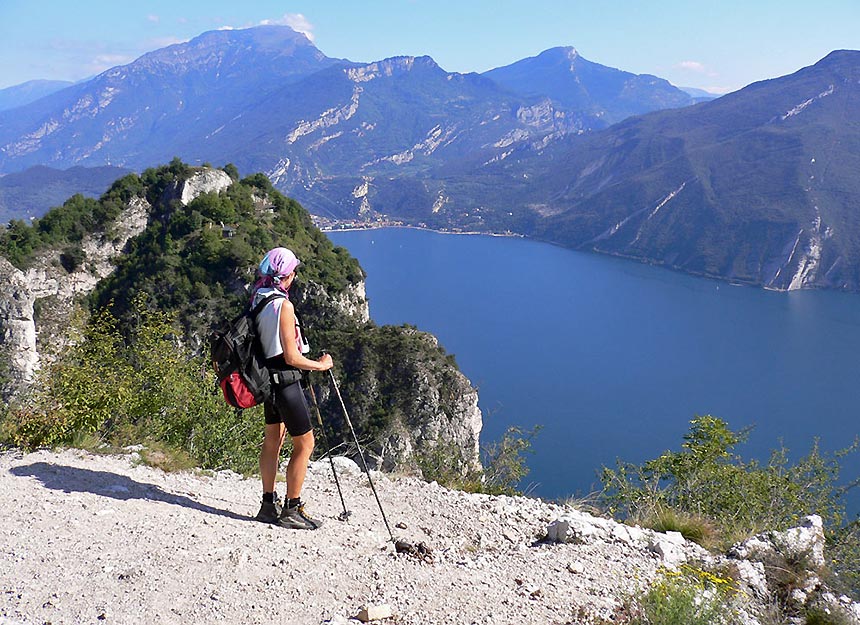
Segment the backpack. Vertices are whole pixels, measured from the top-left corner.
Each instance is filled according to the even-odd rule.
[[[210,354],[219,385],[228,404],[241,409],[264,403],[270,396],[272,392],[271,374],[265,364],[265,358],[255,322],[257,316],[266,304],[284,295],[274,294],[266,298],[251,310],[247,310],[233,320],[223,329],[214,332],[210,339]]]

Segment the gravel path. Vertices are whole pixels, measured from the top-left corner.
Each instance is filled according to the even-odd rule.
[[[614,597],[653,577],[662,560],[645,544],[621,540],[592,540],[580,545],[539,543],[549,523],[571,509],[526,498],[465,494],[412,478],[392,478],[373,472],[379,495],[396,537],[432,548],[433,562],[394,551],[366,478],[350,460],[338,458],[338,472],[351,516],[348,522],[336,520],[341,509],[328,461],[312,463],[304,492],[308,512],[326,522],[317,532],[291,531],[251,520],[259,506],[260,482],[230,473],[166,473],[136,463],[136,455],[105,456],[65,450],[0,453],[0,625],[82,623],[348,623],[365,606],[387,604],[395,614],[383,623],[430,624],[582,623],[584,614],[610,615]]]

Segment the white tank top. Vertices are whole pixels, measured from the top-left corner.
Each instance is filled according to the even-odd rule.
[[[264,354],[267,359],[282,355],[283,351],[280,338],[280,314],[282,305],[286,302],[286,297],[276,297],[266,304],[256,317],[256,322]],[[267,297],[275,293],[283,295],[281,290],[271,287],[265,287],[259,289],[255,294],[252,305],[254,307]],[[310,348],[301,334],[298,318],[296,316],[296,326],[295,339],[297,347],[300,353],[304,354],[309,352]]]

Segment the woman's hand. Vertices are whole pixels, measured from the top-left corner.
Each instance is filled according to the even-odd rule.
[[[325,353],[317,361],[322,367],[319,371],[327,371],[333,367],[333,360],[330,354]]]

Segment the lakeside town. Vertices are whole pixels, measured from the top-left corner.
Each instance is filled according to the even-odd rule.
[[[392,219],[385,215],[379,215],[372,219],[357,218],[349,219],[337,219],[311,214],[314,225],[324,232],[380,229],[385,228],[411,228],[427,230],[448,234],[478,235],[516,237],[524,237],[520,234],[509,230],[500,232],[471,230],[454,226],[443,228],[430,227],[424,222],[410,223],[402,220]]]

